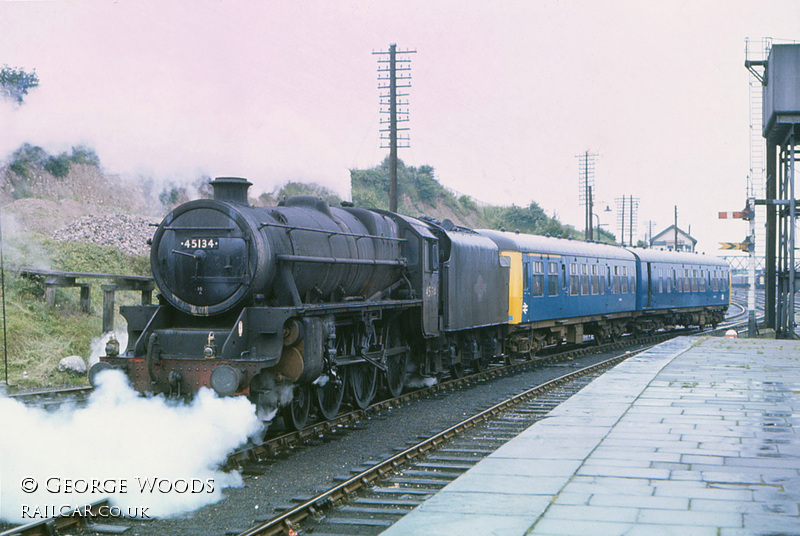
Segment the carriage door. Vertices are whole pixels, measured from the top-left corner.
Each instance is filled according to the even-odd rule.
[[[532,293],[533,262],[530,256],[523,254],[522,257],[522,283],[523,289],[522,298],[522,313],[521,322],[529,322],[529,308],[531,303]]]
[[[649,261],[647,264],[647,301],[646,308],[652,308],[652,295],[653,291],[652,276],[651,264]]]

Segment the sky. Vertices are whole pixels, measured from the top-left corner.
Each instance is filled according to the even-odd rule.
[[[525,206],[535,200],[547,213],[583,230],[584,210],[579,201],[579,154],[590,151],[595,157],[595,221],[617,234],[616,198],[631,195],[640,199],[636,238],[642,238],[652,220],[654,233],[672,224],[676,205],[679,226],[699,239],[698,249],[716,255],[719,241],[741,242],[747,231],[746,223],[717,220],[717,212],[740,210],[745,204],[749,157],[749,74],[744,66],[746,37],[757,48],[765,36],[782,42],[800,39],[800,3],[795,0],[543,0],[479,2],[464,0],[393,1],[107,1],[88,2],[0,2],[0,64],[35,70],[41,82],[21,106],[0,102],[0,159],[26,141],[56,153],[81,143],[94,147],[105,169],[128,177],[146,176],[165,181],[191,181],[201,175],[247,177],[255,184],[250,193],[268,192],[290,180],[316,182],[349,198],[349,169],[376,167],[389,152],[381,148],[377,53],[396,43],[399,50],[410,50],[412,86],[408,91],[410,148],[400,149],[400,158],[409,166],[431,165],[442,185],[489,204]]]

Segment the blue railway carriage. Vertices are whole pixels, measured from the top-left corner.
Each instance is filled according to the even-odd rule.
[[[636,299],[636,310],[639,314],[637,325],[638,329],[656,329],[671,325],[715,325],[723,320],[725,311],[729,305],[730,293],[729,265],[723,260],[696,254],[670,252],[646,249],[628,249],[636,259],[636,275],[640,283]]]
[[[480,234],[489,238],[497,244],[501,255],[507,258],[510,265],[508,307],[508,333],[505,351],[511,355],[530,356],[543,346],[562,342],[582,342],[586,333],[602,339],[627,332],[631,314],[636,308],[637,297],[636,258],[630,251],[614,246],[502,231],[480,230]]]

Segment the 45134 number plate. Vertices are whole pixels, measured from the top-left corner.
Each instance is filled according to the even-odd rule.
[[[219,245],[219,240],[215,238],[188,238],[179,243],[186,249],[191,249],[195,250],[200,249],[218,249]]]

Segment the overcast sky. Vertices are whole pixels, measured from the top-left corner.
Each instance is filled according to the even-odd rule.
[[[603,210],[621,195],[639,196],[639,237],[652,219],[659,230],[671,224],[677,204],[679,225],[700,240],[698,247],[714,254],[718,241],[741,241],[747,232],[744,223],[717,221],[717,211],[742,209],[749,166],[748,73],[744,66],[746,38],[800,39],[800,1],[727,0],[651,1],[647,0],[413,1],[136,1],[0,2],[0,63],[36,71],[41,81],[22,107],[0,104],[0,155],[5,156],[25,141],[58,153],[80,143],[93,145],[108,171],[132,175],[142,173],[166,180],[193,179],[199,175],[248,177],[256,192],[269,191],[289,180],[315,181],[349,197],[349,169],[378,165],[388,152],[380,148],[377,52],[396,42],[399,49],[413,49],[409,123],[412,146],[399,152],[406,165],[432,165],[441,184],[489,203],[524,206],[532,201],[582,230],[584,212],[578,201],[578,153],[596,152],[596,213],[616,233],[616,215]]]

